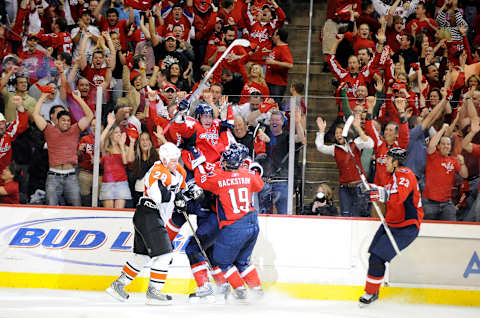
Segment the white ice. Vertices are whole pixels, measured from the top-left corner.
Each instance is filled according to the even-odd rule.
[[[37,318],[44,317],[53,318],[57,317],[76,318],[124,318],[128,317],[143,318],[155,317],[160,318],[196,318],[200,317],[219,318],[239,317],[244,318],[260,317],[265,318],[276,317],[301,318],[305,317],[328,318],[348,318],[352,317],[371,318],[375,317],[390,318],[402,317],[413,318],[449,318],[480,317],[480,307],[472,307],[402,304],[380,300],[366,308],[359,308],[357,302],[338,301],[304,300],[289,298],[283,295],[267,293],[265,298],[259,303],[247,304],[230,303],[226,304],[191,304],[187,302],[187,297],[182,295],[174,295],[174,303],[170,306],[148,306],[144,304],[145,300],[144,294],[136,293],[132,294],[128,302],[120,303],[103,292],[72,291],[40,289],[18,289],[0,288],[0,318]]]

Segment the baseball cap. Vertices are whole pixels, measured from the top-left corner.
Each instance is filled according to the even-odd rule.
[[[171,83],[169,83],[164,87],[164,91],[166,91],[170,89],[174,91],[178,90],[177,89],[175,85]]]
[[[131,82],[135,80],[137,77],[141,75],[142,74],[138,71],[137,70],[133,70],[130,74],[130,80]]]
[[[403,89],[406,89],[406,85],[403,83],[397,82],[395,83],[394,83],[392,87],[393,91],[399,91]]]
[[[176,39],[175,34],[172,32],[168,32],[165,36],[165,41],[166,41],[170,38],[174,39],[175,41]]]

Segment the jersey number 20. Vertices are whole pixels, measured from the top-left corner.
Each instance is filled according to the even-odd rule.
[[[241,212],[249,213],[249,207],[248,188],[244,187],[241,188],[235,189],[229,189],[228,191],[233,210],[233,213],[237,214]],[[236,195],[236,191],[237,193],[239,195]],[[237,198],[238,196],[238,200],[237,202]]]

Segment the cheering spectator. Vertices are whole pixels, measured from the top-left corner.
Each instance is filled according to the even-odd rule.
[[[443,135],[448,128],[449,124],[444,124],[442,128],[430,141],[427,151],[427,158],[425,170],[425,188],[422,197],[423,208],[425,213],[424,218],[427,219],[449,221],[456,221],[456,210],[455,206],[452,202],[452,189],[455,179],[455,173],[459,173],[462,178],[468,178],[468,171],[462,155],[457,155],[457,158],[450,156],[451,146],[451,138]]]
[[[250,64],[248,68],[248,78],[243,87],[239,104],[243,104],[247,102],[250,95],[254,92],[258,92],[265,98],[269,97],[270,93],[268,86],[266,84],[264,75],[263,70],[261,66],[257,64]]]
[[[12,162],[2,170],[0,177],[2,182],[0,186],[0,203],[5,204],[18,204],[20,203],[18,179],[20,175],[20,170],[16,166],[16,164]]]
[[[93,119],[90,126],[90,133],[82,137],[79,143],[77,152],[78,156],[78,176],[82,206],[91,206],[92,202],[93,171],[94,159],[95,139],[96,119]],[[101,178],[99,178],[98,186],[100,190],[101,182]]]
[[[283,29],[277,29],[273,35],[273,41],[274,47],[268,58],[266,58],[267,68],[265,80],[269,88],[270,93],[277,104],[281,104],[285,92],[288,81],[288,72],[293,66],[293,59],[287,42],[288,38],[288,32]]]
[[[81,204],[80,189],[75,169],[78,159],[77,154],[77,150],[80,133],[88,127],[93,118],[93,114],[89,107],[81,98],[79,91],[74,91],[72,95],[76,102],[81,106],[84,116],[74,125],[71,124],[71,114],[67,111],[61,111],[57,113],[58,126],[54,126],[46,121],[40,113],[41,106],[49,93],[43,93],[35,106],[33,118],[38,128],[44,133],[48,148],[49,165],[50,167],[46,182],[46,196],[48,205],[59,205],[63,197],[67,205],[80,206]]]
[[[128,183],[126,168],[129,152],[133,152],[135,142],[130,136],[130,144],[128,149],[126,145],[127,134],[121,131],[120,127],[115,124],[115,117],[113,113],[110,113],[107,118],[107,125],[103,131],[101,137],[101,143],[100,145],[102,153],[103,172],[102,185],[99,197],[104,207],[109,208],[124,208],[127,200],[132,199]]]

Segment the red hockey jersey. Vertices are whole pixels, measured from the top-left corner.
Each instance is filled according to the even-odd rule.
[[[405,227],[414,224],[419,228],[422,221],[424,213],[421,202],[421,197],[416,177],[410,169],[405,167],[397,168],[397,169],[390,177],[385,187],[389,193],[389,198],[386,204],[387,210],[385,220],[390,227]]]
[[[252,172],[245,168],[241,168],[235,171],[227,171],[220,168],[208,174],[202,168],[204,167],[199,167],[195,172],[195,179],[198,185],[205,190],[209,191],[218,196],[216,206],[218,220],[221,228],[226,225],[231,225],[248,213],[254,211],[253,203],[251,199],[253,193],[258,192],[262,189],[264,183],[260,176]]]

